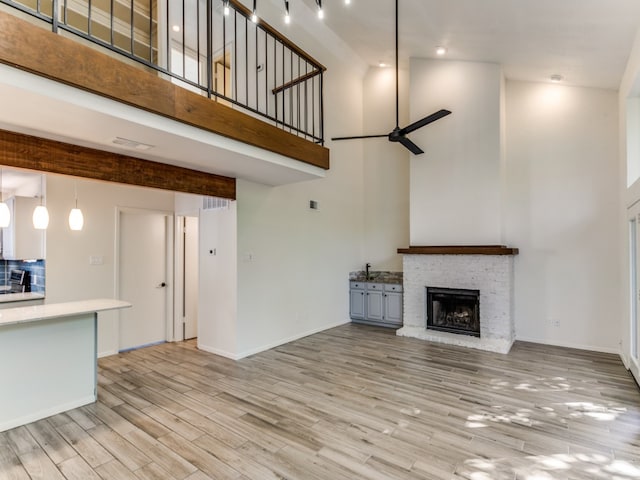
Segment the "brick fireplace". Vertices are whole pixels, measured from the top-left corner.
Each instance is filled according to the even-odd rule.
[[[503,353],[508,353],[515,339],[513,291],[513,264],[517,249],[500,246],[467,246],[465,247],[413,247],[397,250],[403,254],[404,288],[404,326],[397,331],[397,335]],[[453,291],[479,291],[479,335],[471,335],[467,332],[452,333],[452,329],[427,329],[428,305],[427,293],[429,288],[438,290],[449,289]],[[451,313],[451,317],[466,315],[464,308]]]

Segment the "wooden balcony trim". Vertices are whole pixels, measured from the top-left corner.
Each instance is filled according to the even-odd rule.
[[[0,130],[0,165],[111,182],[231,199],[236,200],[236,184],[235,179],[175,166],[136,158],[13,132]]]
[[[0,62],[17,68],[139,108],[260,148],[298,160],[323,169],[329,169],[329,149],[301,138],[232,108],[177,86],[155,74],[127,64],[94,49],[41,28],[6,12],[0,11]]]
[[[400,254],[425,255],[518,255],[519,251],[517,248],[512,248],[501,245],[471,245],[467,246],[411,246],[407,248],[400,248],[396,251]]]

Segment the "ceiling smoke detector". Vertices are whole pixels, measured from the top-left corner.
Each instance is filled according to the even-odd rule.
[[[129,149],[143,151],[151,149],[155,147],[154,145],[145,144],[143,143],[121,137],[116,137],[111,140],[113,144]]]

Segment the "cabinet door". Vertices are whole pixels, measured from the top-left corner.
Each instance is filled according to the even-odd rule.
[[[374,291],[368,290],[366,295],[367,301],[367,320],[373,320],[380,321],[384,320],[384,292],[380,291]]]
[[[358,289],[350,289],[350,317],[353,319],[365,319],[365,291]]]
[[[403,322],[402,310],[403,306],[403,293],[392,293],[386,292],[384,301],[385,307],[385,321],[389,323],[397,324],[401,325]]]

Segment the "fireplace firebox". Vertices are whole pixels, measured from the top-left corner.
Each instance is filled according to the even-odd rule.
[[[480,290],[457,289],[434,287],[426,287],[426,294],[427,329],[480,337],[480,313],[479,302]]]

